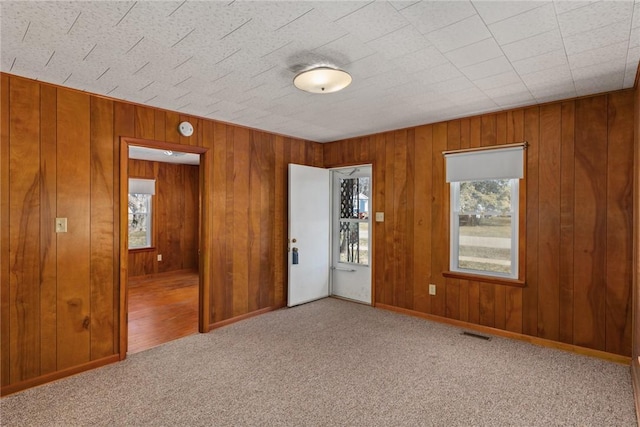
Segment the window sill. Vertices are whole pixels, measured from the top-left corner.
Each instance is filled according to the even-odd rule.
[[[153,247],[136,248],[132,248],[128,249],[129,253],[146,252],[156,251],[156,248],[152,246]]]
[[[498,285],[510,286],[517,287],[526,287],[526,282],[522,280],[504,278],[500,277],[480,275],[459,272],[453,271],[446,271],[441,274],[445,277],[490,283]]]

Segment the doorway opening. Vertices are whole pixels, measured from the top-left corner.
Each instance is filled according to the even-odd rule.
[[[291,307],[330,296],[370,305],[374,299],[372,282],[373,256],[373,244],[370,212],[373,208],[372,164],[345,168],[327,169],[294,164],[289,164],[288,243],[289,247],[288,266],[288,294],[287,305]]]
[[[207,232],[205,217],[207,176],[206,148],[122,138],[121,161],[121,221],[120,334],[120,358],[194,333],[208,331],[208,275],[205,271],[209,264],[203,261],[208,254]]]
[[[372,304],[372,276],[371,272],[372,254],[371,200],[372,196],[372,165],[361,165],[344,168],[332,169],[332,207],[331,230],[331,295],[342,298],[366,304]]]

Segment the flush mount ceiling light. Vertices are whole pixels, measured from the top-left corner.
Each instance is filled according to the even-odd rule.
[[[316,67],[300,73],[294,78],[294,84],[298,89],[312,93],[331,93],[339,91],[348,86],[352,81],[350,74],[342,70],[328,67]]]

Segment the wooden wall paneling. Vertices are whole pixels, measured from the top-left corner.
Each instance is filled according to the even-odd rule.
[[[210,322],[215,323],[225,319],[225,311],[227,287],[227,276],[226,255],[231,249],[227,247],[227,230],[226,226],[227,206],[227,158],[226,125],[219,123],[215,123],[211,126],[204,126],[205,141],[212,139],[210,150],[213,150],[213,166],[211,230],[212,235],[211,266],[212,273],[211,288],[211,301],[212,313]]]
[[[560,283],[559,296],[559,331],[558,338],[561,342],[573,343],[573,321],[574,311],[573,307],[574,295],[573,289],[574,267],[574,198],[575,194],[574,181],[574,142],[575,120],[575,105],[573,101],[561,103],[562,124],[561,139],[560,216],[560,244],[559,263],[560,267],[559,276]]]
[[[9,132],[10,122],[9,91],[10,92],[9,76],[5,74],[0,74],[0,386],[10,385],[10,368],[11,364],[10,351],[11,344],[10,335],[10,325],[11,321],[10,312],[10,221],[9,215],[10,209],[9,195],[10,189],[9,181],[10,175],[10,136]]]
[[[537,312],[538,336],[555,341],[559,340],[560,290],[560,249],[561,199],[561,167],[562,105],[557,103],[540,107],[540,133],[538,158],[539,184],[538,197],[539,203],[538,226],[538,253],[531,255],[538,257],[538,298],[542,303],[538,304]]]
[[[156,131],[155,120],[156,115],[155,110],[149,107],[144,107],[136,104],[135,109],[135,137],[145,139],[154,139]]]
[[[432,205],[431,201],[432,187],[432,173],[431,169],[432,157],[432,126],[420,126],[415,129],[414,153],[415,159],[414,167],[415,179],[413,200],[414,204],[413,231],[413,253],[414,257],[413,268],[414,285],[413,292],[413,309],[420,312],[430,313],[430,300],[428,292],[428,286],[431,273],[432,248],[431,243],[431,215]],[[381,249],[376,245],[375,252]],[[378,186],[378,182],[374,181],[374,186]],[[377,193],[373,196],[378,198]]]
[[[157,202],[157,223],[155,228],[158,234],[157,248],[158,254],[162,254],[163,260],[158,262],[158,272],[174,271],[183,269],[182,261],[183,241],[186,227],[184,218],[186,201],[185,196],[185,166],[179,164],[159,163],[158,167]],[[192,223],[198,218],[190,217],[188,221]]]
[[[432,169],[433,174],[432,237],[432,274],[430,283],[436,284],[436,295],[430,297],[431,301],[431,314],[445,316],[445,300],[446,296],[445,285],[445,279],[441,272],[448,270],[449,250],[449,185],[445,179],[445,164],[442,152],[447,150],[447,123],[433,124],[433,136]]]
[[[249,216],[248,207],[250,202],[249,179],[249,155],[250,151],[249,138],[249,129],[234,127],[233,132],[234,156],[233,169],[234,173],[233,188],[233,244],[232,248],[233,258],[233,315],[238,316],[248,312],[249,268],[251,261],[249,253],[249,236],[248,232],[249,226]]]
[[[407,273],[405,266],[412,265],[413,260],[410,253],[408,253],[407,242],[408,235],[412,234],[413,221],[408,222],[408,201],[407,194],[408,180],[414,177],[409,177],[408,152],[408,134],[406,130],[401,130],[393,132],[394,141],[392,145],[393,149],[393,186],[394,190],[392,202],[394,213],[393,239],[394,255],[393,261],[394,267],[394,293],[393,297],[394,305],[404,308],[408,308],[406,299]]]
[[[479,321],[481,325],[494,327],[496,315],[495,310],[495,289],[497,285],[481,282],[479,284],[480,292]],[[481,123],[481,146],[494,146],[497,142],[497,118],[496,114],[487,114],[480,117]]]
[[[40,92],[40,109],[41,113],[40,128],[40,249],[40,341],[41,348],[40,361],[40,375],[48,374],[57,370],[57,318],[56,295],[57,289],[56,246],[56,234],[53,226],[56,215],[57,162],[56,153],[57,117],[56,113],[57,97],[57,88],[47,85],[41,85]]]
[[[120,195],[121,179],[128,176],[128,162],[121,164],[121,136],[134,136],[135,131],[134,108],[132,104],[121,102],[114,102],[114,130],[113,134],[114,164],[114,191]],[[121,224],[120,220],[121,212],[120,197],[116,197],[114,204],[114,227],[116,231],[114,235],[114,275],[119,282],[128,280],[126,267],[120,264],[120,254],[128,250],[128,243],[126,238],[119,238],[127,234],[121,229],[127,224]],[[123,360],[126,355],[128,336],[126,327],[120,327],[126,323],[127,309],[127,296],[121,297],[119,285],[114,292],[114,319],[118,319],[114,329],[121,332],[114,335],[114,346]]]
[[[456,320],[460,319],[460,283],[459,279],[451,278],[445,278],[445,316]],[[461,129],[461,121],[457,120],[448,123],[447,129],[448,133],[447,138],[447,150],[451,150],[460,149]]]
[[[385,274],[384,276],[383,301],[386,304],[394,305],[395,271],[397,264],[398,255],[395,243],[395,228],[397,220],[395,216],[395,207],[393,203],[395,199],[394,177],[395,175],[395,161],[394,136],[393,132],[384,133],[385,143],[385,174],[386,174],[384,195],[389,202],[386,206],[385,217],[385,240],[386,254],[383,266]]]
[[[284,152],[285,148],[284,137],[275,134],[273,143],[274,157],[274,165],[273,172],[274,192],[271,198],[275,214],[273,218],[273,233],[274,269],[273,304],[278,305],[286,305],[285,290],[287,278],[287,239],[288,239],[286,226],[287,204],[287,165],[284,159]]]
[[[539,177],[539,107],[525,109],[524,139],[529,143],[527,150],[527,161],[525,177],[525,184],[520,187],[526,186],[527,203],[526,210],[526,287],[523,291],[523,332],[528,335],[537,336],[538,330],[537,318],[538,308],[538,267],[539,203],[538,183]]]
[[[178,131],[178,127],[180,122],[180,117],[179,113],[167,111],[165,114],[165,137],[164,141],[167,142],[177,143],[181,143],[181,137]]]
[[[599,96],[576,100],[575,163],[575,219],[574,256],[575,267],[574,274],[574,344],[601,350],[605,349],[606,250],[607,192],[607,96]]]
[[[459,320],[465,321],[469,321],[469,295],[470,285],[468,280],[459,280],[459,296],[458,294],[459,302]],[[471,123],[470,119],[466,118],[460,120],[460,148],[462,149],[470,147],[471,141]]]
[[[470,322],[479,324],[480,320],[480,283],[476,281],[470,280],[468,282],[468,318]],[[482,120],[480,116],[470,118],[469,127],[469,148],[475,148],[482,146]]]
[[[114,330],[113,307],[113,297],[115,281],[114,272],[114,260],[112,256],[114,243],[114,200],[116,196],[113,185],[114,166],[113,149],[113,101],[91,96],[90,115],[90,185],[91,190],[90,223],[91,238],[90,242],[91,312],[90,345],[91,361],[115,354],[113,343]]]
[[[262,153],[261,169],[260,173],[262,184],[260,188],[260,255],[259,262],[260,268],[259,287],[258,291],[260,295],[259,308],[273,307],[275,303],[275,276],[276,262],[274,242],[276,240],[275,229],[278,216],[276,209],[276,203],[274,197],[275,183],[275,167],[274,136],[262,131],[260,145]]]
[[[181,165],[184,172],[184,193],[185,201],[183,218],[185,218],[183,232],[181,239],[181,244],[182,260],[181,269],[193,269],[197,270],[199,266],[198,261],[199,235],[200,211],[199,193],[200,191],[200,173],[199,169],[204,166],[185,165]]]
[[[606,305],[605,310],[606,322],[605,329],[606,342],[605,351],[613,353],[631,356],[632,297],[631,286],[632,281],[633,195],[633,157],[629,155],[633,150],[633,92],[619,92],[608,96],[608,137],[607,172],[606,273]]]
[[[638,84],[638,78],[636,78],[636,84],[634,92],[634,148],[633,155],[634,159],[633,182],[633,264],[632,304],[633,308],[632,331],[632,353],[633,361],[632,366],[635,373],[633,383],[640,386],[640,380],[638,377],[638,369],[640,369],[638,365],[640,353],[640,237],[639,239],[640,231],[640,84]],[[637,414],[640,413],[638,401],[640,401],[640,396],[636,396],[636,402]]]
[[[90,116],[90,96],[75,91],[59,90],[57,99],[57,216],[68,218],[68,233],[57,233],[57,256],[58,288],[57,297],[58,313],[57,334],[58,370],[90,362],[90,330],[91,326],[90,251],[91,232],[90,189],[91,185]]]
[[[208,149],[200,157],[200,165],[197,171],[198,188],[195,201],[198,214],[197,238],[195,248],[195,260],[199,274],[199,296],[198,300],[199,318],[199,332],[205,333],[210,331],[213,317],[213,307],[212,300],[213,296],[212,287],[213,278],[212,269],[214,262],[212,257],[213,247],[212,223],[213,219],[213,202],[214,196],[212,191],[214,178],[213,159],[214,152],[212,148],[213,138],[213,121],[203,121],[201,126],[202,138],[202,148]]]
[[[12,383],[36,377],[40,374],[40,353],[41,349],[40,332],[40,191],[40,85],[35,82],[12,78],[9,93],[9,181],[11,186],[9,196],[9,218],[13,221],[9,231],[10,287],[10,382]]]
[[[523,289],[518,287],[507,287],[505,290],[505,312],[506,316],[505,321],[505,329],[512,332],[522,333],[523,317]],[[512,110],[507,112],[507,123],[506,138],[507,143],[521,142],[525,140],[524,135],[524,110],[521,109],[517,110]],[[526,237],[526,228],[523,221],[520,222],[519,262],[520,276],[525,278],[526,268]],[[519,205],[521,218],[526,217],[526,181],[521,179]],[[525,159],[529,156],[525,150]]]
[[[407,260],[404,270],[405,280],[405,292],[403,297],[405,302],[405,307],[414,310],[413,299],[415,283],[414,278],[414,265],[416,261],[413,242],[415,230],[414,228],[415,202],[414,196],[415,178],[415,128],[411,128],[406,131],[407,139],[406,166],[406,183],[404,193],[406,214],[405,221],[407,229],[403,236],[403,245]],[[362,157],[361,144],[356,144],[357,150]]]
[[[154,109],[154,135],[153,139],[157,141],[166,141],[166,123],[165,111],[163,110]]]
[[[387,303],[384,295],[386,270],[387,247],[386,243],[385,222],[374,222],[373,236],[375,249],[374,254],[375,263],[374,278],[374,283],[375,303]],[[374,188],[374,212],[384,212],[386,216],[386,206],[385,197],[387,189],[386,180],[386,142],[383,134],[379,134],[374,137],[376,160],[376,166],[373,170]]]
[[[248,212],[244,213],[247,219],[248,230],[248,250],[246,254],[249,258],[245,260],[248,268],[248,291],[247,300],[249,312],[255,311],[261,308],[260,295],[261,247],[261,217],[263,214],[261,211],[261,188],[264,182],[262,178],[262,157],[259,132],[255,131],[250,131],[248,145],[248,193],[247,204]]]
[[[506,328],[506,286],[495,285],[494,288],[495,320],[494,327],[503,330]],[[507,112],[496,113],[496,136],[495,141],[497,145],[502,145],[507,144]]]

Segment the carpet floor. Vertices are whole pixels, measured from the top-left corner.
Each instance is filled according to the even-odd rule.
[[[4,426],[413,426],[636,426],[630,367],[494,336],[490,341],[462,335],[461,329],[331,298],[288,309],[279,310],[209,332],[187,337],[129,356],[127,360],[0,399],[0,423]]]

